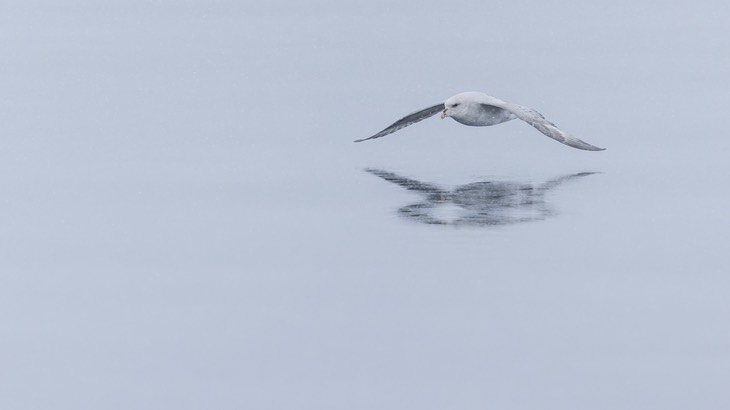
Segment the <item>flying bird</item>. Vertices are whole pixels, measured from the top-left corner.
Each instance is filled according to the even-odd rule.
[[[373,136],[355,141],[360,142],[385,136],[437,114],[441,112],[441,119],[450,117],[462,124],[470,126],[489,126],[498,124],[518,118],[528,123],[547,136],[557,141],[574,148],[591,151],[600,151],[605,149],[589,144],[565,132],[549,121],[545,119],[543,115],[533,109],[516,104],[507,102],[480,92],[463,92],[450,97],[446,101],[412,113],[400,119]]]

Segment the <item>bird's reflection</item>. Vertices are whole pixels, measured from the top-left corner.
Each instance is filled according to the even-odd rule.
[[[505,181],[489,180],[460,185],[451,190],[405,177],[384,170],[368,168],[366,171],[385,180],[422,195],[421,201],[398,208],[398,214],[405,218],[428,224],[467,226],[501,226],[543,220],[555,215],[557,211],[545,201],[545,194],[568,181],[594,174],[594,172],[585,172],[565,175],[537,185]],[[449,211],[447,216],[444,211]]]

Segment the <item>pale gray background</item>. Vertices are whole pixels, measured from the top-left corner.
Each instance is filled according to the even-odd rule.
[[[0,12],[0,409],[730,409],[730,219],[728,114],[730,109],[730,7],[726,1],[496,2],[431,1],[100,1],[2,0]],[[400,217],[396,209],[419,201],[421,197],[363,171],[376,168],[447,187],[492,180],[535,184],[577,172],[600,172],[557,187],[544,198],[557,214],[542,221],[497,227],[460,227],[423,224]],[[515,121],[495,127],[471,128],[432,118],[386,138],[353,145],[407,113],[466,90],[477,90],[538,109],[561,127],[608,151],[595,153],[570,149]],[[463,210],[452,204],[440,210],[449,218]]]

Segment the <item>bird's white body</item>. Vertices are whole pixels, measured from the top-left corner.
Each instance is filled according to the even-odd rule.
[[[477,92],[464,92],[451,97],[444,102],[445,108],[442,114],[442,118],[449,117],[460,123],[470,126],[489,126],[496,125],[517,118],[514,114],[507,110],[488,103],[498,100],[493,97]]]

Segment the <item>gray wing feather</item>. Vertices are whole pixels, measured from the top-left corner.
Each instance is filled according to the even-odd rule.
[[[579,149],[593,151],[600,151],[606,149],[594,146],[579,139],[559,129],[556,125],[545,119],[543,115],[533,109],[516,104],[500,101],[500,104],[493,104],[512,112],[515,116],[531,125],[545,135],[557,141],[569,146]]]
[[[413,113],[406,116],[400,119],[376,134],[367,138],[356,140],[353,142],[361,142],[367,140],[378,138],[388,135],[408,126],[430,117],[444,110],[445,108],[444,103],[440,103]]]

